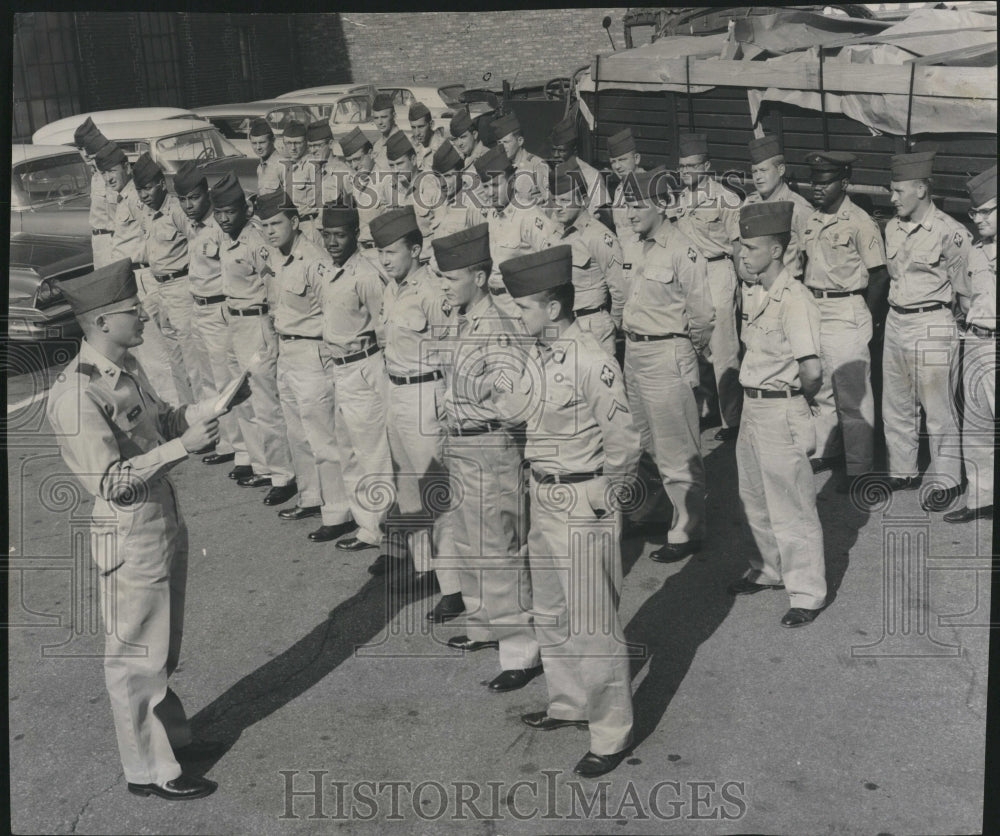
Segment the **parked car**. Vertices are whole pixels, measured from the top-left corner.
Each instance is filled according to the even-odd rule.
[[[71,235],[86,238],[89,246],[90,231],[89,220],[91,172],[77,152],[62,145],[43,145],[13,144],[11,148],[11,195],[10,228],[12,234],[24,232],[40,234]]]
[[[309,97],[318,95],[331,96],[338,96],[353,93],[364,92],[369,89],[369,85],[359,85],[352,83],[351,84],[329,85],[318,86],[290,91],[279,95],[275,98],[282,99],[287,99],[295,101],[301,101],[302,97]]]
[[[322,118],[316,106],[285,99],[272,99],[244,103],[211,105],[197,108],[196,112],[198,116],[209,121],[240,151],[250,158],[253,154],[248,134],[250,125],[254,119],[263,118],[267,120],[279,141],[287,122],[295,120],[307,123]]]
[[[53,141],[53,135],[61,135],[68,130],[70,137],[74,130],[89,117],[98,125],[123,122],[163,120],[195,117],[194,112],[185,109],[166,107],[147,107],[96,111],[63,118],[47,124],[35,132],[32,138],[33,144],[50,144],[63,143],[62,139]]]
[[[92,271],[92,257],[89,239],[76,236],[37,235],[29,233],[11,234],[9,256],[9,306],[7,322],[9,340],[23,342],[80,337],[81,331],[69,305],[54,281],[80,276]]]

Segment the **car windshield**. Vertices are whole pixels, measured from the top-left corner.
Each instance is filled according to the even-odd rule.
[[[155,159],[168,173],[175,173],[180,163],[189,160],[207,160],[231,156],[242,156],[239,151],[214,128],[187,132],[162,138],[155,142]]]
[[[339,101],[331,116],[328,110],[326,117],[332,122],[338,124],[359,124],[371,120],[370,101],[367,96],[354,96]]]
[[[456,84],[438,88],[438,93],[448,107],[461,107],[461,102],[460,97],[465,88],[463,84]]]
[[[69,153],[62,155],[31,160],[15,165],[12,170],[12,202],[16,205],[34,205],[88,194],[91,178],[89,169],[77,153]]]
[[[297,121],[308,124],[317,118],[317,109],[303,106],[291,106],[274,109],[265,116],[267,121],[276,133],[282,133],[290,121]]]

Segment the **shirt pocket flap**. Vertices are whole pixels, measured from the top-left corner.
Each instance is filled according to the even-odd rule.
[[[935,265],[940,262],[942,255],[942,251],[940,242],[932,242],[934,243],[921,245],[915,248],[912,255],[912,261],[915,263],[929,265]]]
[[[297,271],[287,278],[284,283],[284,291],[300,297],[305,295],[307,286],[306,280],[304,275],[301,271]]]
[[[427,330],[428,322],[426,315],[420,309],[412,308],[404,311],[399,314],[397,321],[400,327],[418,333]]]
[[[218,258],[219,254],[219,247],[218,242],[210,240],[204,242],[202,246],[202,253],[205,257],[212,258]]]
[[[591,264],[591,256],[589,251],[580,241],[574,241],[571,247],[572,253],[572,266],[579,269],[585,269]]]
[[[660,283],[670,283],[674,281],[675,275],[673,268],[666,265],[646,265],[643,269],[643,274],[645,278]]]
[[[154,231],[154,236],[156,240],[163,242],[170,242],[175,240],[179,236],[179,232],[174,226],[158,225]]]

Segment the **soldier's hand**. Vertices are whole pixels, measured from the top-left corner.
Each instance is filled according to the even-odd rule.
[[[251,394],[251,388],[249,379],[245,379],[233,397],[230,404],[230,410],[234,407],[244,402],[250,398]]]
[[[215,447],[219,439],[219,423],[217,418],[209,418],[189,426],[180,439],[187,453],[196,453],[206,449]]]

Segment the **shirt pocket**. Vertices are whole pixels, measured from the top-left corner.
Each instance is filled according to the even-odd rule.
[[[209,240],[202,243],[201,251],[204,256],[208,258],[217,259],[219,256],[219,246],[217,242]]]
[[[643,267],[642,273],[645,278],[659,284],[668,284],[674,282],[675,278],[675,273],[672,267],[664,265],[658,265],[654,264]]]
[[[573,268],[580,270],[585,270],[590,268],[592,259],[589,251],[580,241],[574,241],[571,247],[572,264]]]
[[[175,227],[163,225],[158,225],[154,228],[153,237],[158,241],[164,243],[171,243],[176,240],[180,233]]]
[[[397,313],[394,317],[394,324],[403,329],[417,333],[422,333],[428,329],[428,320],[423,311],[417,308],[409,308]]]
[[[932,242],[934,243],[920,245],[914,248],[911,259],[914,265],[921,269],[931,271],[942,261],[942,251],[940,242]]]

